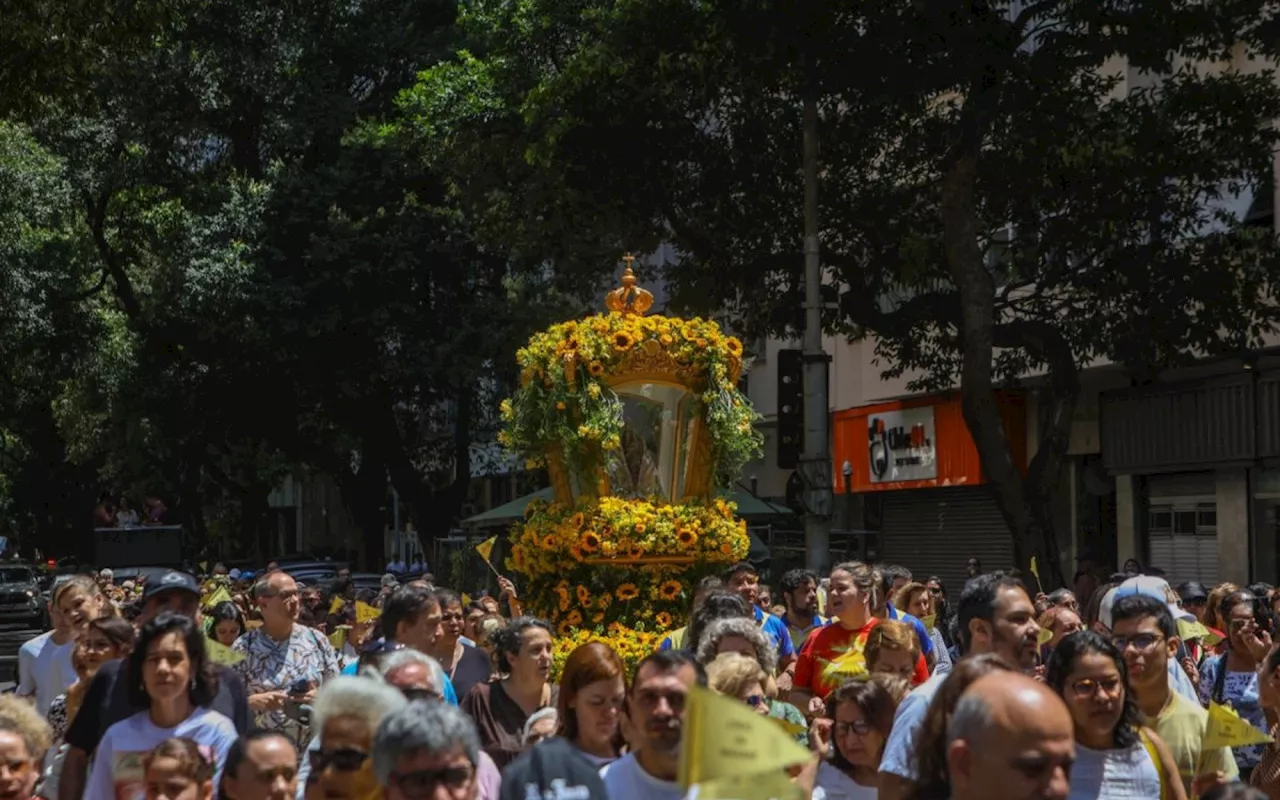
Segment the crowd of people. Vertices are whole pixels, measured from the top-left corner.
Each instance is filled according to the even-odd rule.
[[[937,577],[918,581],[902,567],[839,563],[825,576],[790,570],[770,592],[748,562],[693,586],[689,621],[632,669],[602,641],[582,644],[553,675],[555,632],[546,622],[523,613],[515,585],[502,578],[500,595],[472,600],[425,577],[402,584],[390,573],[378,591],[359,591],[344,570],[329,586],[302,586],[278,568],[251,578],[214,567],[204,581],[179,570],[120,587],[110,574],[61,576],[51,591],[53,629],[22,646],[17,696],[0,697],[0,799],[390,798],[679,800],[699,793],[677,781],[687,696],[695,684],[737,701],[781,726],[813,755],[789,771],[797,796],[834,800],[1263,797],[1280,799],[1280,750],[1262,740],[1234,747],[1205,746],[1209,705],[1227,706],[1262,733],[1280,723],[1280,650],[1270,639],[1279,594],[1268,586],[1170,586],[1161,576],[1120,574],[1094,589],[1084,603],[1070,590],[1033,594],[1011,573],[973,574],[955,599]]]

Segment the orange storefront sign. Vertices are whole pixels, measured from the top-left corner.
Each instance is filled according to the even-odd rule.
[[[845,492],[843,465],[847,462],[852,469],[848,488],[853,492],[868,492],[933,487],[976,485],[985,482],[977,450],[964,420],[959,392],[946,395],[894,401],[837,412],[833,418],[835,492]],[[1026,421],[1024,397],[1019,392],[996,393],[1002,418],[1016,465],[1026,470]]]

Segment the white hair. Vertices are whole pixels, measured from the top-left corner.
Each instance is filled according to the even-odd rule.
[[[715,660],[721,640],[730,636],[736,636],[747,640],[754,647],[756,660],[766,673],[772,675],[776,671],[777,661],[777,652],[755,621],[748,617],[733,617],[713,621],[706,627],[697,643],[697,660],[705,666]]]
[[[338,676],[324,683],[317,694],[312,712],[313,721],[312,728],[321,730],[328,719],[347,716],[360,718],[367,722],[371,730],[376,730],[383,718],[404,705],[405,699],[402,693],[387,684],[361,677],[349,676]]]
[[[386,786],[400,758],[421,750],[434,754],[445,754],[457,750],[462,752],[474,766],[479,763],[480,741],[472,719],[457,707],[441,702],[416,701],[388,715],[377,729],[372,748],[372,765],[374,774],[381,785]]]
[[[431,678],[433,686],[437,692],[444,693],[446,682],[446,674],[441,664],[433,657],[412,648],[406,648],[392,652],[381,659],[377,666],[367,665],[360,674],[367,677],[375,677],[384,681],[387,675],[409,664],[419,664],[425,666]]]
[[[558,721],[558,709],[554,706],[549,706],[537,710],[529,715],[522,731],[521,740],[522,743],[527,742],[536,724],[544,719],[549,718]]]

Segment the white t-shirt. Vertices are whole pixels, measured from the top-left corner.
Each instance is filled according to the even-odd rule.
[[[651,776],[640,767],[634,754],[629,754],[612,762],[601,769],[600,773],[610,800],[681,800],[687,795],[678,783],[660,780]]]
[[[858,784],[839,769],[824,761],[819,767],[811,800],[877,800],[879,789]]]
[[[53,700],[78,680],[71,659],[75,644],[73,639],[60,646],[52,641],[53,631],[49,631],[24,643],[19,650],[19,685],[16,692],[20,696],[34,696],[36,709],[41,715],[46,715]]]
[[[143,711],[110,726],[105,733],[95,752],[91,773],[85,788],[84,800],[146,800],[146,784],[141,758],[163,741],[174,736],[193,740],[217,767],[213,785],[219,783],[221,767],[230,746],[238,737],[233,721],[220,713],[202,707],[196,709],[188,718],[174,728],[160,728],[151,721],[149,711]]]

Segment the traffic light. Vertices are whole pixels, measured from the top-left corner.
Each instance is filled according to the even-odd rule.
[[[803,449],[804,425],[804,408],[803,359],[801,350],[788,349],[777,352],[777,433],[776,466],[781,469],[795,469],[798,465]]]

